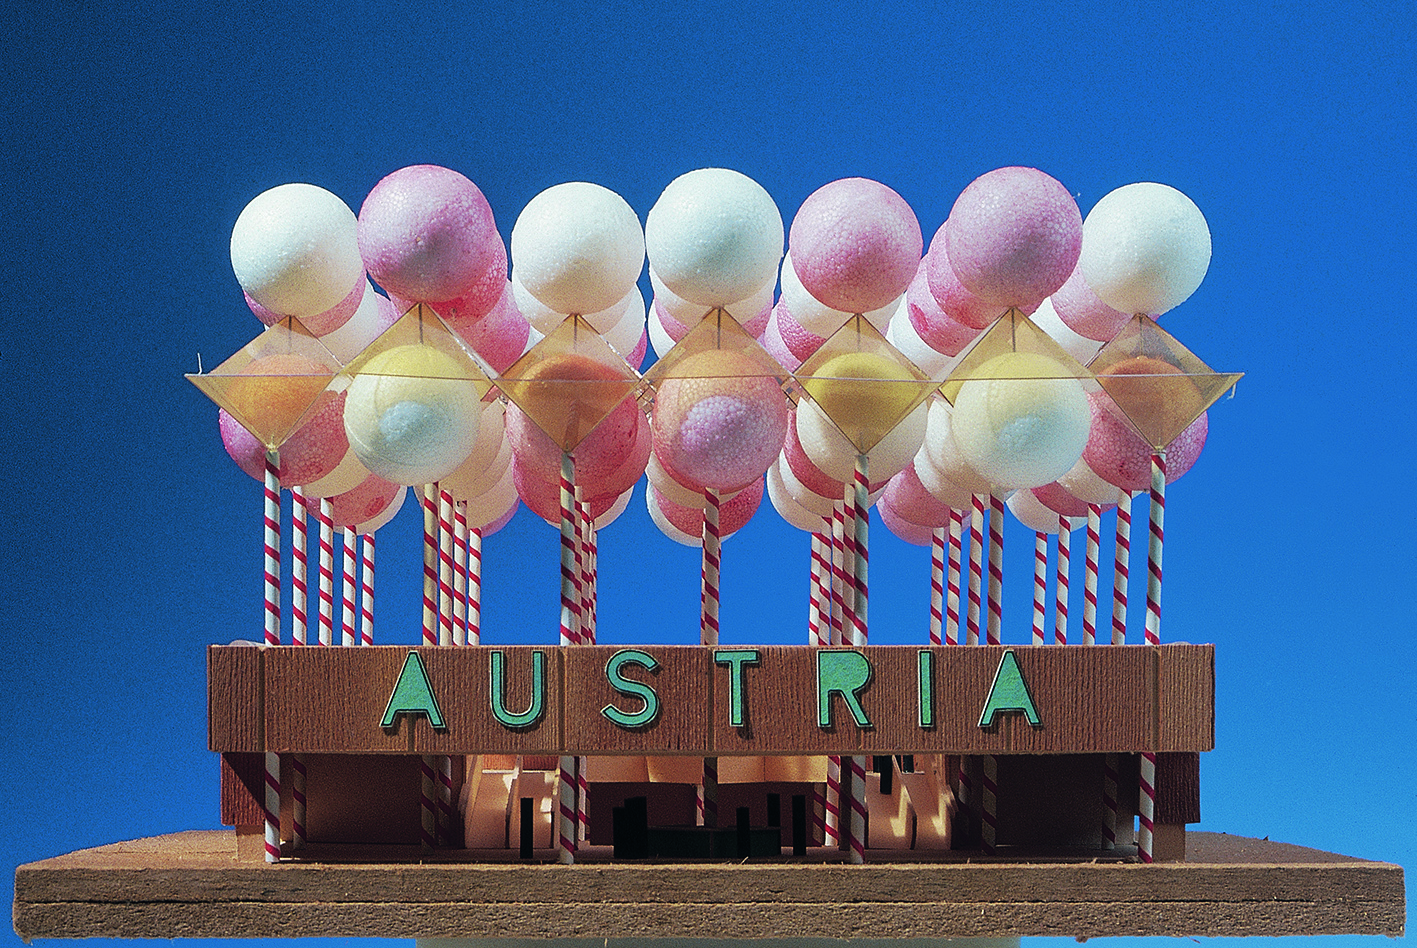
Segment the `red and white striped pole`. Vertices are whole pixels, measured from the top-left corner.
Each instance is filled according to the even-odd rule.
[[[454,533],[453,541],[453,644],[459,646],[467,645],[467,616],[468,606],[467,569],[468,547],[468,525],[466,517],[466,501],[454,501],[453,508]]]
[[[356,598],[356,547],[357,541],[353,527],[346,525],[341,532],[342,583],[341,588],[341,618],[342,646],[351,647],[358,644],[357,633]]]
[[[303,490],[297,486],[291,489],[292,499],[291,519],[292,523],[292,639],[294,644],[301,645],[307,644],[308,619],[307,615],[308,597],[308,529]]]
[[[992,754],[983,756],[982,801],[982,820],[981,825],[983,850],[986,855],[994,855],[997,851],[997,803],[998,757]]]
[[[946,644],[955,645],[959,643],[960,612],[961,597],[960,586],[963,521],[963,511],[951,509],[950,515],[946,607],[944,637]]]
[[[279,465],[278,452],[271,448],[265,455],[263,498],[264,511],[263,562],[264,596],[264,645],[279,646],[281,617],[280,596],[280,503],[278,469]],[[264,846],[266,863],[275,863],[281,859],[281,792],[280,755],[266,751],[264,759]]]
[[[579,600],[577,587],[575,521],[575,476],[573,459],[569,453],[562,451],[560,481],[561,586],[560,643],[564,647],[580,643],[578,608]],[[560,756],[558,763],[559,773],[556,830],[559,862],[569,865],[574,862],[578,824],[577,805],[578,786],[576,757]]]
[[[1044,642],[1047,565],[1047,533],[1040,531],[1035,531],[1034,570],[1032,644],[1041,646]]]
[[[1087,509],[1084,590],[1083,631],[1083,645],[1094,645],[1096,638],[1096,619],[1098,606],[1097,589],[1099,570],[1100,540],[1100,505],[1089,504]]]
[[[1150,497],[1147,602],[1145,637],[1147,644],[1158,645],[1161,615],[1162,567],[1166,474],[1166,461],[1163,453],[1152,454]]]
[[[1059,529],[1057,543],[1057,558],[1055,582],[1054,644],[1067,645],[1068,610],[1070,571],[1070,524],[1067,516],[1059,515]]]
[[[838,645],[844,641],[847,615],[846,600],[846,556],[845,511],[844,505],[839,502],[833,505],[832,524],[831,599],[831,644]]]
[[[1004,501],[1002,495],[990,494],[989,532],[990,536],[989,567],[987,642],[990,645],[1001,645],[1002,569],[1004,511]]]
[[[467,611],[467,631],[466,644],[471,645],[480,645],[480,600],[482,584],[482,544],[483,536],[481,528],[470,528],[468,536],[467,588],[468,592]]]
[[[972,501],[970,536],[971,544],[969,560],[968,596],[966,628],[966,644],[974,645],[979,643],[982,580],[984,552],[983,548],[984,536],[985,495],[973,494]]]
[[[319,532],[319,594],[318,639],[320,646],[331,646],[333,642],[333,617],[334,595],[333,591],[334,557],[333,550],[334,538],[333,509],[329,498],[321,498],[316,516]]]
[[[850,487],[852,522],[848,552],[852,557],[851,588],[852,645],[859,648],[867,645],[868,627],[869,509],[868,457],[864,454],[858,454]],[[865,797],[866,757],[854,754],[849,761],[850,782],[842,794],[850,801],[849,820],[849,861],[854,864],[863,864],[866,840],[866,801]]]
[[[449,646],[454,645],[453,620],[453,580],[454,562],[453,558],[454,530],[451,494],[438,488],[438,503],[437,543],[438,551],[438,645]]]
[[[1116,512],[1116,526],[1112,628],[1112,644],[1120,645],[1125,643],[1128,597],[1131,521],[1131,494],[1123,489],[1119,494]]]
[[[945,527],[932,529],[931,538],[931,579],[929,641],[931,645],[940,645],[943,639],[944,615]]]
[[[1160,645],[1160,604],[1162,580],[1162,557],[1166,474],[1165,454],[1159,452],[1152,455],[1151,473],[1148,562],[1147,610],[1145,628],[1145,640],[1148,645]],[[1156,756],[1153,751],[1142,752],[1140,762],[1138,854],[1142,862],[1151,863],[1154,858],[1154,836]]]
[[[422,642],[425,647],[436,645],[438,633],[437,592],[437,490],[435,484],[426,484],[422,491],[422,505],[424,526],[423,565]],[[432,756],[422,756],[420,768],[420,841],[424,852],[431,852],[440,841],[438,832],[439,826],[437,798],[439,792],[438,759]]]
[[[815,646],[820,644],[823,613],[822,555],[821,550],[823,535],[819,530],[811,534],[809,558],[809,601],[808,624],[808,644]]]
[[[374,602],[375,560],[376,546],[373,532],[362,535],[361,602],[361,646],[372,646],[374,642]]]
[[[706,489],[704,493],[701,570],[701,644],[711,648],[719,643],[720,576],[721,566],[720,497],[718,490]],[[718,826],[718,760],[711,757],[703,759],[702,792],[705,826]]]
[[[296,486],[291,489],[292,499],[291,513],[292,531],[292,640],[294,645],[307,645],[308,559],[308,528],[302,488]],[[301,849],[305,843],[307,769],[303,755],[292,755],[292,846]]]
[[[1118,815],[1118,806],[1119,760],[1117,754],[1105,754],[1104,759],[1104,772],[1103,793],[1104,797],[1103,824],[1103,849],[1108,850],[1115,850],[1117,845],[1116,834]]]

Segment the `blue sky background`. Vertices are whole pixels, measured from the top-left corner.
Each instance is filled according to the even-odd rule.
[[[216,756],[206,751],[204,646],[260,634],[260,489],[225,457],[211,404],[180,375],[228,356],[258,332],[229,267],[227,240],[240,209],[259,191],[294,180],[324,185],[356,209],[380,177],[408,163],[441,163],[469,175],[487,194],[504,237],[530,197],[560,181],[590,180],[620,192],[642,217],[673,177],[703,165],[737,168],[765,185],[788,222],[808,193],[839,176],[876,177],[907,198],[929,239],[971,179],[1000,165],[1036,165],[1064,182],[1086,212],[1107,191],[1132,181],[1159,180],[1190,194],[1208,217],[1215,253],[1206,283],[1163,324],[1215,368],[1250,373],[1211,414],[1210,442],[1195,469],[1168,493],[1165,638],[1217,644],[1217,749],[1202,759],[1204,828],[1414,864],[1414,700],[1413,325],[1416,18],[1404,2],[1265,4],[1262,14],[1215,3],[969,4],[933,13],[886,4],[556,3],[262,5],[157,3],[11,4],[0,16],[7,37],[0,254],[11,300],[0,336],[0,432],[17,456],[0,474],[11,512],[4,522],[0,602],[9,652],[0,674],[0,706],[10,723],[0,740],[0,836],[7,898],[14,864],[102,843],[218,824]],[[659,536],[639,503],[602,536],[602,641],[691,641],[697,632],[697,554]],[[765,508],[724,550],[724,641],[795,642],[804,638],[807,540]],[[486,545],[484,641],[549,641],[555,636],[555,532],[525,512]],[[929,554],[875,529],[872,548],[872,641],[924,640]],[[411,506],[381,534],[377,638],[387,643],[416,640],[417,519]],[[1006,564],[1005,641],[1027,641],[1029,542],[1016,526]]]

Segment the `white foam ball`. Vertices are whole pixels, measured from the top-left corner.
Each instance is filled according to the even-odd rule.
[[[1011,495],[1007,502],[1008,508],[1020,522],[1029,529],[1039,533],[1056,534],[1060,531],[1059,514],[1042,503],[1031,490],[1020,490]],[[1073,529],[1078,523],[1074,520],[1069,520],[1069,530]]]
[[[1202,212],[1185,194],[1164,184],[1137,183],[1113,190],[1096,203],[1084,222],[1081,254],[1078,265],[1087,284],[1103,303],[1123,313],[1161,315],[1188,298],[1199,286],[1207,271],[1212,251],[1211,236]]]
[[[646,329],[646,310],[643,298],[637,289],[631,294],[630,303],[619,317],[617,322],[602,329],[597,327],[609,345],[618,353],[628,358],[639,342]]]
[[[308,498],[320,498],[333,497],[351,490],[368,478],[371,472],[365,467],[352,448],[347,451],[337,467],[323,478],[302,487],[302,493]]]
[[[594,183],[573,182],[553,186],[534,197],[519,215],[511,235],[511,262],[523,286],[538,300],[557,313],[592,313],[607,309],[625,297],[638,278],[645,259],[644,235],[634,211],[617,193]]]
[[[784,454],[780,454],[776,465],[784,487],[790,497],[799,505],[820,518],[828,518],[832,516],[834,504],[842,498],[825,497],[805,486],[793,471]]]
[[[354,533],[364,535],[371,534],[391,521],[401,508],[408,494],[407,488],[400,488],[381,512],[369,520],[354,526]]]
[[[675,344],[675,340],[664,327],[658,312],[652,308],[647,318],[647,327],[650,343],[658,357],[664,357]]]
[[[480,529],[501,519],[519,501],[514,481],[514,475],[509,463],[503,470],[498,479],[486,490],[474,497],[467,499],[465,515],[469,528]]]
[[[823,517],[803,506],[789,493],[785,485],[782,469],[784,463],[780,455],[767,472],[767,491],[773,507],[783,519],[796,528],[810,532],[816,532],[824,529]]]
[[[927,448],[923,446],[912,464],[916,474],[925,490],[941,502],[954,509],[964,511],[972,505],[972,493],[953,482],[931,462]]]
[[[652,268],[649,272],[655,300],[672,317],[691,328],[701,320],[710,309],[706,306],[685,300],[674,294]],[[743,299],[724,304],[723,308],[741,323],[747,323],[771,304],[776,284],[775,278],[770,278],[765,284]]]
[[[473,382],[457,377],[464,371],[448,355],[421,345],[405,345],[381,353],[366,363],[347,389],[344,420],[347,437],[359,460],[372,472],[394,483],[411,486],[434,482],[457,469],[472,450],[477,438],[481,408]]]
[[[921,339],[909,317],[907,303],[903,298],[898,304],[885,332],[886,339],[902,354],[930,377],[936,379],[944,379],[957,359],[938,352]]]
[[[1084,503],[1101,506],[1117,503],[1121,489],[1108,482],[1094,472],[1081,456],[1073,467],[1058,479],[1058,483],[1071,494]]]
[[[953,409],[943,398],[932,398],[930,402],[927,431],[924,447],[930,462],[944,477],[970,494],[989,494],[994,485],[983,475],[972,467],[959,450],[952,433]]]
[[[782,255],[785,231],[781,215],[768,192],[750,178],[730,169],[706,168],[683,174],[668,185],[647,216],[645,231],[646,248],[650,265],[670,291],[683,300],[707,307],[722,306],[749,298],[772,279]]]
[[[322,314],[345,299],[365,274],[357,243],[357,217],[337,195],[311,184],[285,184],[259,194],[243,209],[232,230],[230,256],[235,275],[244,292],[264,307],[278,314],[300,318]]]
[[[1066,376],[1068,371],[1055,360],[1034,353],[1013,352],[998,356],[981,365],[977,377],[962,384],[951,420],[952,435],[965,460],[995,486],[1018,489],[1044,486],[1068,471],[1081,455],[1091,429],[1091,412],[1080,380]]]
[[[1085,366],[1095,356],[1104,343],[1084,337],[1076,332],[1064,322],[1057,313],[1050,299],[1045,300],[1029,318],[1074,359]]]
[[[796,414],[797,435],[804,451],[815,466],[832,479],[844,482],[854,477],[857,450],[812,400],[804,399],[799,405]],[[872,484],[882,484],[911,462],[924,441],[928,419],[928,400],[916,407],[875,446],[868,453],[868,476]]]

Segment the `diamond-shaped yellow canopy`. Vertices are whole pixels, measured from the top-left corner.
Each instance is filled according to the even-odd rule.
[[[1162,450],[1237,382],[1244,373],[1217,373],[1146,315],[1137,315],[1089,362],[1089,367],[1122,416],[1155,451]]]
[[[288,317],[265,331],[209,372],[184,376],[270,449],[275,449],[285,442],[307,417],[340,368],[339,360],[294,317]]]
[[[498,378],[497,387],[564,451],[572,452],[610,413],[642,384],[640,377],[582,316],[572,314]]]
[[[666,378],[715,377],[770,377],[785,385],[792,375],[754,339],[731,314],[721,308],[714,308],[644,374],[645,381],[653,385]],[[723,359],[705,355],[715,351],[727,354]]]
[[[990,327],[973,345],[940,387],[941,394],[953,406],[963,384],[974,379],[1001,379],[1000,367],[1010,365],[1026,371],[1026,378],[1075,378],[1087,381],[1091,379],[1091,372],[1072,357],[1043,330],[1019,310],[1011,308]],[[1021,354],[1044,357],[1040,359],[1022,359],[1009,363],[998,361],[1007,354]],[[1057,373],[1039,375],[1039,366],[1048,366],[1047,371]]]
[[[853,316],[801,365],[794,375],[801,386],[838,430],[863,454],[868,453],[936,389],[938,385],[893,346],[860,314]]]

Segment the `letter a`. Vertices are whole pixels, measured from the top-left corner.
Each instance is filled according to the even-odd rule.
[[[993,727],[998,712],[1023,712],[1033,727],[1042,727],[1041,721],[1027,686],[1024,680],[1014,650],[1006,650],[998,667],[979,721],[979,728]]]
[[[419,653],[410,651],[408,654],[381,721],[381,728],[392,728],[399,714],[425,714],[434,730],[444,730],[446,726]]]

